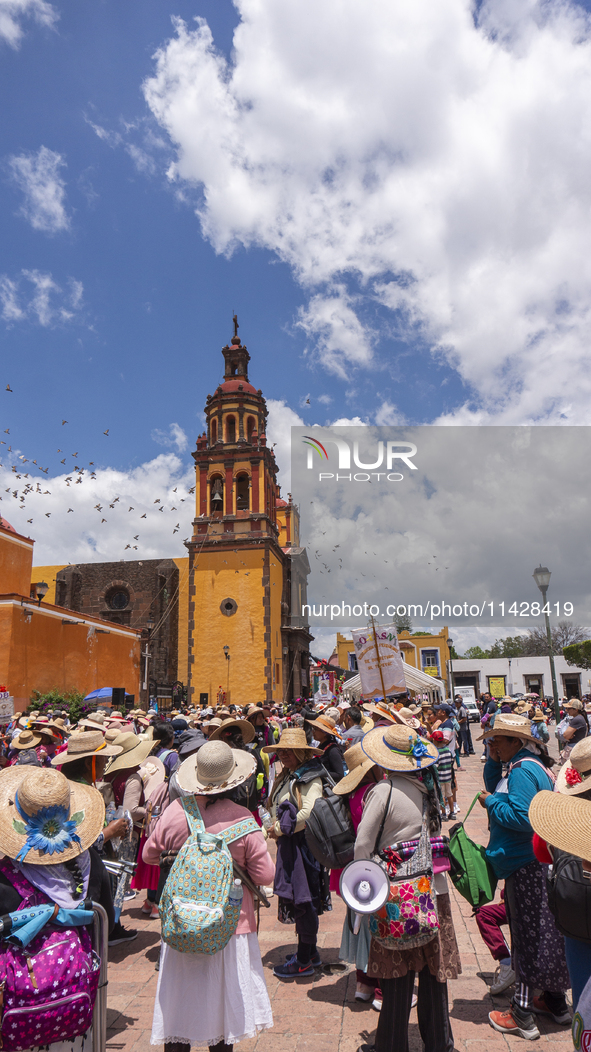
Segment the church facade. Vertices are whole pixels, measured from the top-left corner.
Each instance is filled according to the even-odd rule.
[[[237,336],[237,322],[232,342],[222,349],[224,372],[222,384],[205,400],[206,430],[197,440],[194,456],[196,476],[195,495],[196,505],[187,557],[39,567],[33,570],[33,580],[46,579],[51,589],[46,601],[141,632],[142,651],[141,678],[136,695],[146,708],[150,697],[159,697],[164,709],[172,693],[187,687],[189,703],[214,703],[219,696],[232,703],[286,701],[309,692],[309,627],[301,615],[310,569],[305,549],[300,546],[298,509],[291,499],[281,499],[274,453],[266,441],[267,408],[263,394],[248,381],[249,352]]]

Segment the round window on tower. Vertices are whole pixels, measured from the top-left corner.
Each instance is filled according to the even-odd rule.
[[[220,609],[223,615],[229,617],[233,616],[237,610],[237,604],[235,600],[230,597],[223,599],[220,605]]]
[[[120,588],[113,591],[108,597],[107,603],[111,609],[119,611],[125,609],[129,603],[129,594],[124,590]]]

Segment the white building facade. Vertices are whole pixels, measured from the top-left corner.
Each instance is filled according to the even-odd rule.
[[[473,686],[477,696],[489,691],[495,697],[500,697],[506,694],[526,693],[530,692],[551,698],[553,693],[549,657],[527,657],[523,656],[511,658],[472,659],[466,658],[454,659],[452,663],[454,683],[458,686]],[[565,658],[561,655],[555,657],[556,680],[559,697],[580,697],[584,694],[591,692],[591,670],[568,665]]]

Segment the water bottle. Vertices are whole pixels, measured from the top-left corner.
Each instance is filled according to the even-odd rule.
[[[242,883],[239,879],[235,879],[229,893],[229,903],[233,906],[240,907],[243,899],[243,887]]]
[[[271,828],[274,824],[274,820],[268,810],[261,805],[259,808],[259,814],[263,823],[263,827],[267,830]]]

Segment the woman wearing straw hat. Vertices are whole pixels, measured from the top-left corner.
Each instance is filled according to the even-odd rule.
[[[540,1036],[533,1013],[551,1013],[557,1021],[570,1022],[564,995],[570,984],[564,949],[564,938],[557,930],[548,906],[546,886],[546,869],[535,857],[533,846],[533,831],[528,818],[529,807],[537,792],[553,789],[554,781],[549,769],[554,763],[545,746],[532,736],[530,720],[521,715],[497,713],[494,726],[482,735],[488,744],[488,757],[484,770],[485,792],[480,794],[479,803],[487,810],[490,834],[486,855],[498,878],[505,880],[505,901],[511,934],[513,966],[517,979],[515,993],[509,1010],[489,1012],[489,1021],[495,1030],[532,1040]],[[534,998],[534,987],[544,990],[542,998]],[[508,773],[503,778],[503,765],[508,765]]]
[[[408,1047],[408,1025],[416,973],[418,973],[418,1016],[419,1030],[427,1052],[453,1052],[454,1044],[449,1015],[447,981],[458,976],[461,970],[445,873],[436,872],[434,878],[439,926],[438,934],[428,943],[413,949],[387,949],[372,939],[367,973],[379,980],[383,1000],[374,1046],[362,1045],[358,1052],[400,1052]],[[395,843],[417,840],[421,833],[424,806],[426,802],[430,836],[439,836],[441,829],[441,795],[436,774],[437,748],[406,725],[399,725],[386,728],[377,728],[365,735],[361,745],[368,758],[387,771],[387,778],[367,791],[355,846],[355,859],[371,859],[375,852]]]
[[[89,897],[107,906],[101,893],[104,869],[98,853],[90,850],[104,823],[104,804],[101,796],[93,787],[71,783],[54,768],[12,767],[0,773],[0,835],[3,857],[0,863],[0,915],[15,913],[27,902],[30,907],[50,903],[64,911],[64,922],[68,935],[70,960],[82,949],[91,967],[91,943],[86,927],[68,926],[69,912],[75,910]],[[51,935],[46,927],[28,947],[31,975],[40,965],[34,954],[45,944],[48,951],[44,956],[44,966],[52,971],[51,948],[46,941]],[[56,970],[67,990],[61,992],[71,995],[73,987],[94,997],[93,984],[71,973],[67,966]],[[49,1035],[43,1032],[44,1018],[42,1013],[37,1020],[44,1038],[36,1047],[62,1052],[64,1048],[81,1049],[90,1033],[61,1042],[45,1044]],[[3,961],[3,994],[4,1010],[11,1004],[10,975]],[[56,931],[56,936],[63,947],[64,937]],[[2,951],[10,958],[12,947]],[[64,965],[64,960],[56,960],[56,965]],[[68,1005],[67,1001],[62,1008],[64,1015]]]
[[[529,818],[532,826],[539,838],[571,856],[581,860],[581,873],[588,890],[591,879],[591,803],[586,797],[588,793],[570,796],[566,793],[542,791],[534,799],[530,807]],[[576,1010],[572,1023],[572,1036],[575,1049],[579,1052],[587,1051],[591,1045],[591,978],[577,975],[577,995],[573,987],[573,1002]],[[580,982],[586,978],[585,985],[580,990]],[[588,924],[588,916],[584,919]]]
[[[571,698],[564,704],[564,708],[568,721],[568,726],[562,730],[561,735],[566,744],[560,755],[560,762],[563,763],[568,759],[573,747],[580,741],[584,739],[589,733],[589,721],[583,703],[577,698]]]
[[[318,918],[326,909],[330,909],[330,895],[326,872],[308,850],[305,841],[305,824],[317,799],[323,795],[322,779],[323,769],[318,759],[322,751],[307,744],[304,728],[287,728],[283,732],[277,744],[264,747],[262,751],[275,751],[284,769],[275,783],[269,801],[273,824],[267,831],[267,837],[277,840],[277,859],[274,886],[275,893],[278,897],[278,918],[284,924],[295,924],[298,940],[297,951],[286,962],[274,968],[274,974],[281,979],[291,979],[301,976],[312,976],[321,963],[317,948]]]
[[[363,800],[369,788],[384,777],[383,772],[364,752],[360,743],[354,745],[345,752],[344,757],[348,772],[332,790],[337,795],[347,797],[354,829],[356,833],[362,816]],[[344,921],[339,955],[340,959],[356,965],[356,984],[355,999],[364,1002],[377,999],[378,1003],[375,1007],[381,1007],[381,994],[378,981],[367,974],[370,943],[369,923],[367,916],[363,917],[358,934],[352,933],[348,915]],[[335,869],[330,872],[330,890],[339,894],[340,876],[343,870]]]
[[[113,745],[121,747],[121,752],[110,761],[105,770],[104,779],[111,784],[113,790],[115,805],[129,811],[139,843],[140,858],[145,839],[143,826],[146,815],[144,783],[139,769],[153,750],[155,744],[151,739],[144,740],[130,732],[125,732],[114,738]],[[129,886],[133,891],[146,889],[147,897],[142,907],[142,912],[149,914],[150,919],[158,919],[159,915],[155,902],[159,876],[159,867],[139,867]]]
[[[323,713],[317,719],[305,721],[314,729],[314,736],[322,750],[322,765],[334,781],[338,781],[344,777],[345,769],[341,747],[337,743],[342,741],[342,737],[336,727],[335,720]]]
[[[212,1052],[231,1052],[233,1044],[273,1025],[271,1008],[266,988],[257,936],[252,892],[244,885],[242,905],[237,930],[224,949],[214,955],[183,953],[163,944],[153,1019],[152,1044],[164,1043],[165,1052],[188,1052],[192,1045],[208,1045]],[[231,800],[231,793],[253,773],[255,759],[245,751],[231,749],[224,741],[206,742],[199,751],[181,764],[176,774],[182,790],[195,794],[207,833],[218,833],[250,816],[248,811]],[[144,847],[144,860],[153,866],[159,863],[161,854],[177,853],[190,835],[187,820],[181,800],[175,800],[165,811]],[[257,886],[267,884],[274,873],[262,831],[247,834],[229,845],[231,856]]]
[[[531,816],[541,806],[536,796],[530,808],[530,820],[536,832],[533,845],[536,856],[540,862],[554,866],[552,880],[555,887],[553,913],[557,926],[564,936],[566,958],[571,981],[573,1004],[575,1008],[585,986],[591,975],[591,885],[585,879],[580,865],[573,865],[573,856],[580,857],[577,851],[568,850],[566,858],[560,840],[547,837],[542,841],[537,827]],[[586,801],[591,802],[591,738],[587,737],[574,746],[569,758],[558,773],[555,789],[556,793]],[[555,836],[565,835],[572,840],[572,829],[558,832],[553,826]],[[568,805],[564,804],[565,816],[568,812]],[[543,807],[540,813],[544,819],[545,811]],[[545,793],[540,793],[539,798],[545,798]]]

